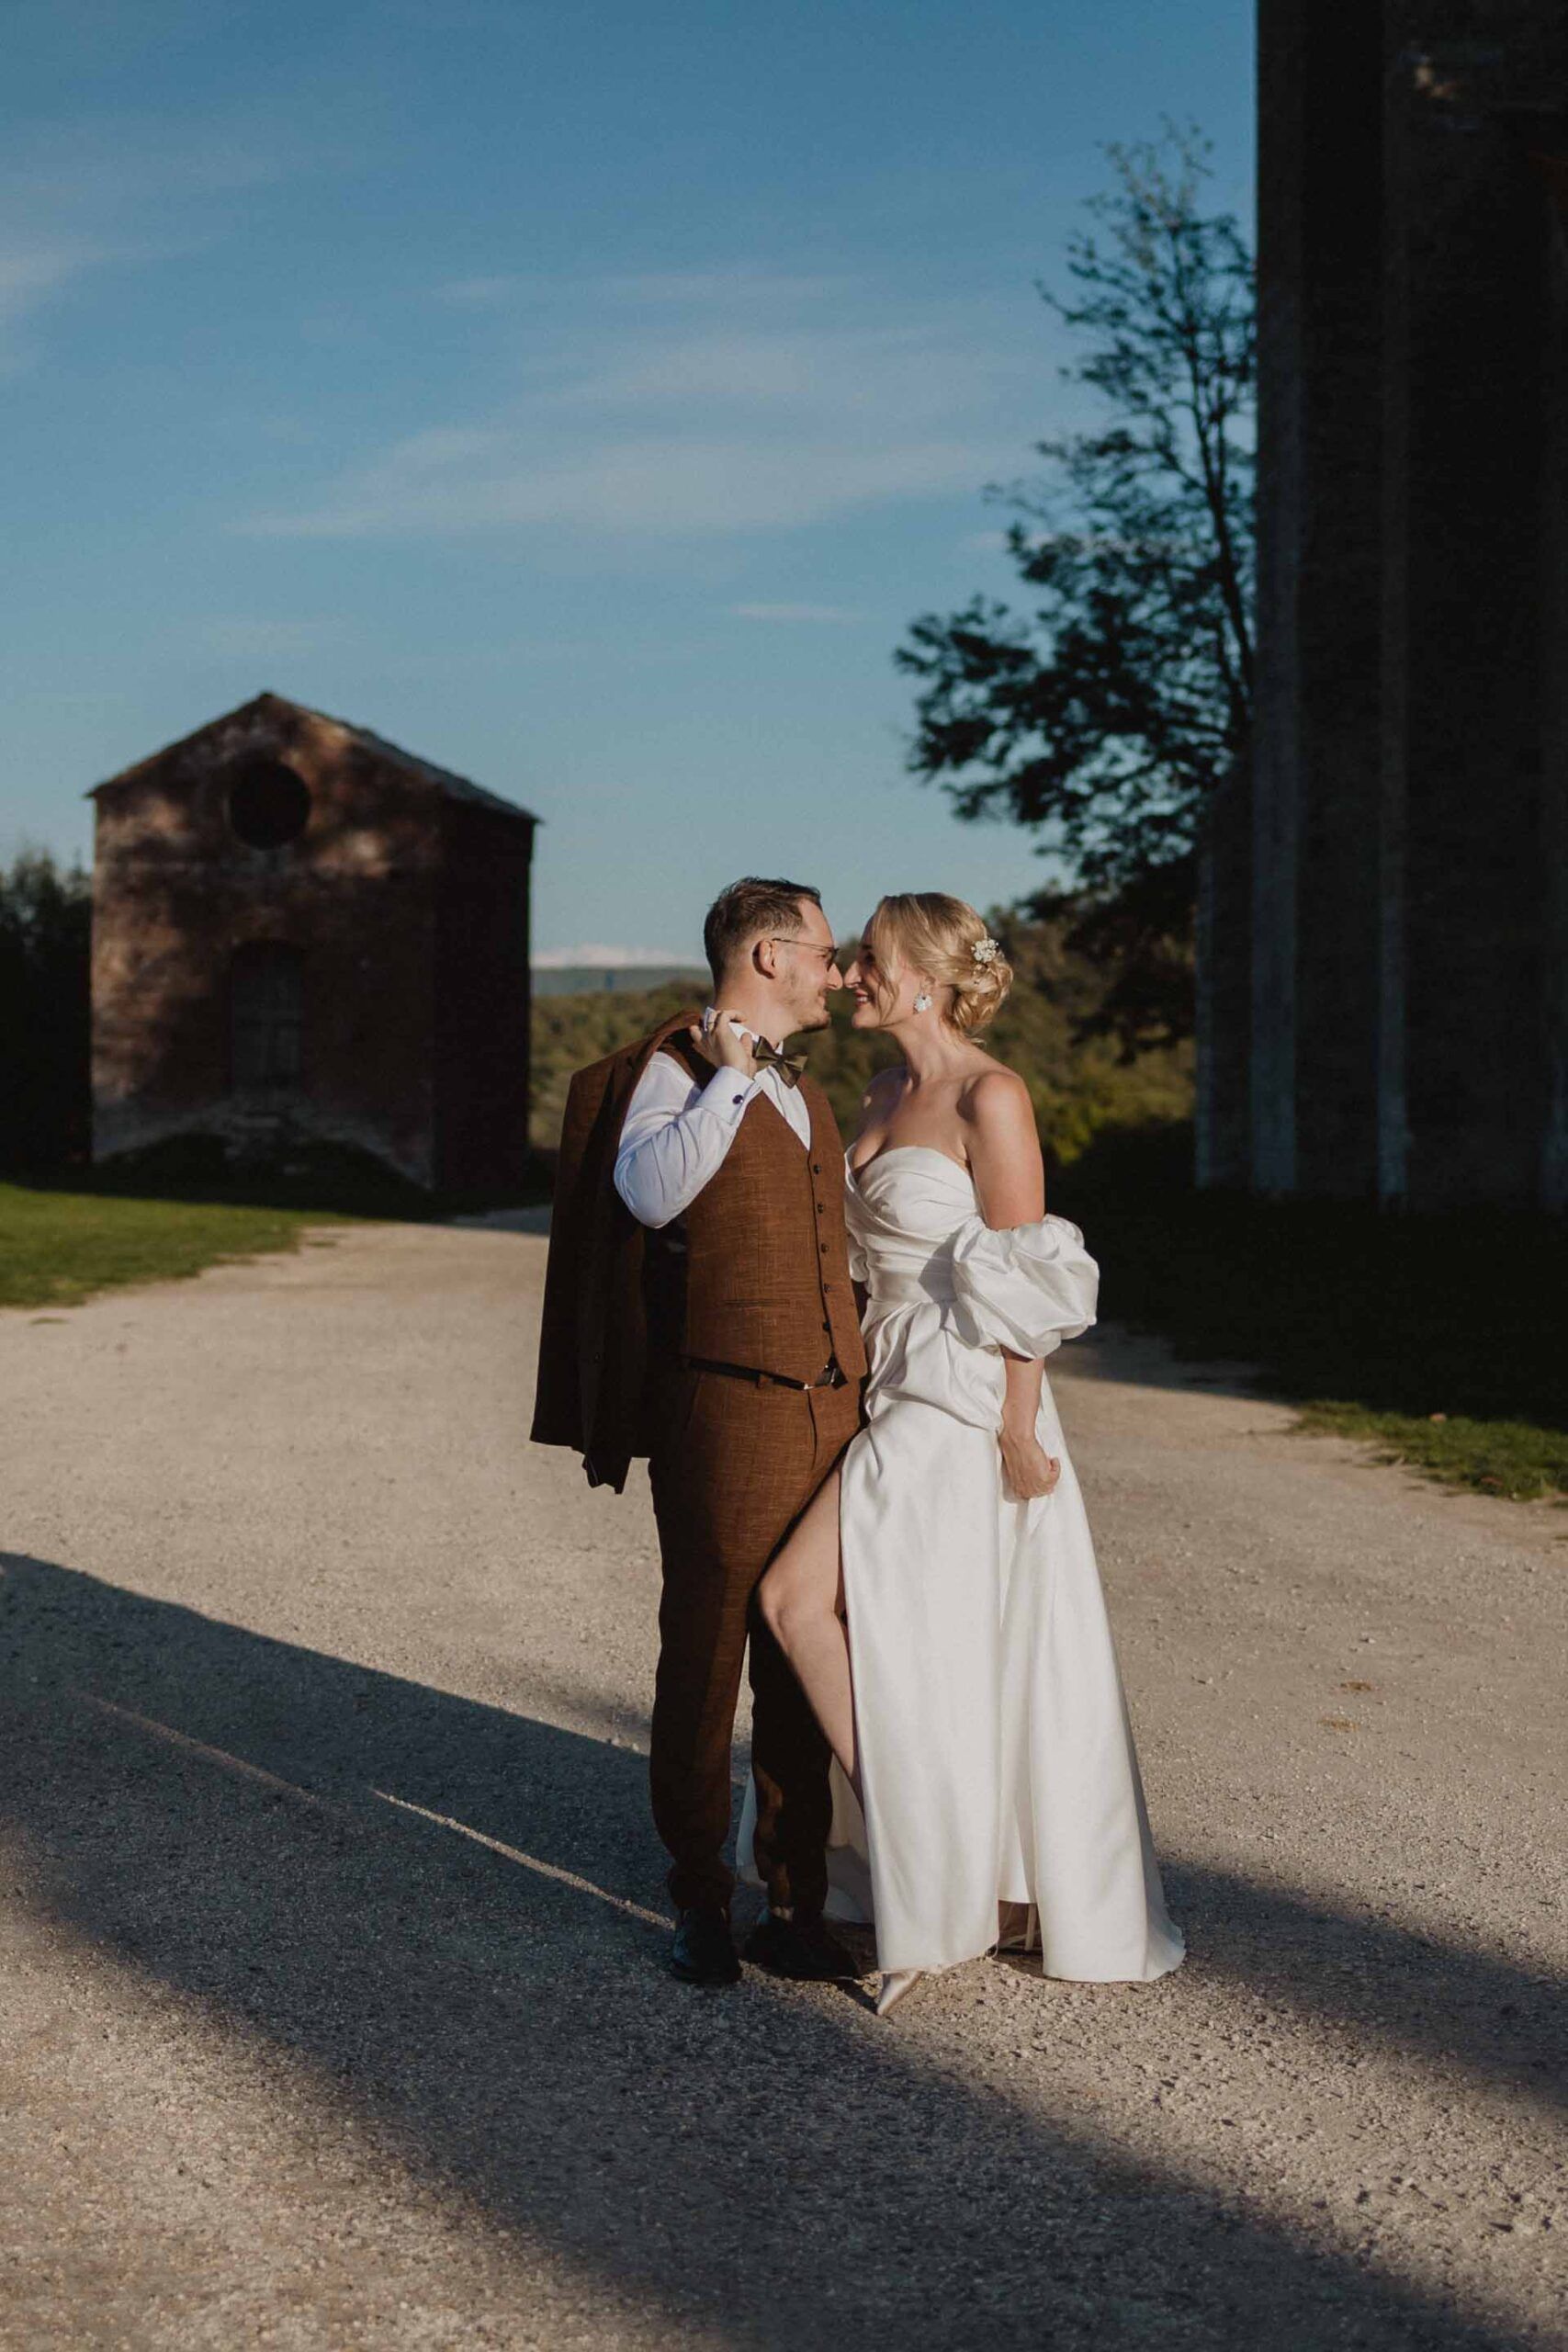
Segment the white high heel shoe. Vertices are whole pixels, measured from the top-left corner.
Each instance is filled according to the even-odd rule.
[[[882,1973],[875,2006],[875,2015],[886,2018],[921,1979],[925,1972],[918,1969]]]

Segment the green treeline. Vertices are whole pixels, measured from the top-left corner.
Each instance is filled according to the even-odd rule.
[[[48,854],[27,850],[0,870],[0,1169],[11,1173],[51,1171],[86,1159],[89,1149],[90,942],[91,881],[82,867],[62,867]]]
[[[983,1042],[1029,1085],[1047,1154],[1056,1166],[1068,1166],[1104,1131],[1165,1125],[1190,1116],[1192,1098],[1191,1044],[1147,1047],[1126,1058],[1112,1039],[1093,1033],[1114,978],[1067,945],[1066,920],[1004,929],[1015,970],[1014,992]],[[537,999],[533,1012],[533,1142],[547,1153],[557,1143],[571,1072],[640,1035],[694,1000],[694,991],[675,984],[643,992],[608,992]],[[848,993],[836,1000],[831,1029],[807,1041],[812,1072],[824,1086],[845,1134],[852,1129],[872,1073],[896,1057],[886,1037],[851,1030]]]

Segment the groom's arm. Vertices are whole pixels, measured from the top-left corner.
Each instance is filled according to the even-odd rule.
[[[666,1054],[655,1052],[637,1085],[624,1124],[614,1171],[615,1187],[630,1213],[645,1226],[658,1230],[681,1216],[724,1162],[757,1083],[756,1079],[722,1066],[705,1085],[695,1084],[683,1068]]]

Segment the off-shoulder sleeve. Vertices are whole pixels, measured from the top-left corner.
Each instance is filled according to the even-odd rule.
[[[1041,1221],[1003,1230],[993,1229],[976,1217],[962,1230],[953,1250],[955,1329],[969,1345],[1002,1347],[1020,1356],[1032,1359],[1050,1354],[1063,1340],[1078,1336],[1096,1321],[1099,1269],[1085,1249],[1080,1229],[1063,1218],[1049,1215]]]

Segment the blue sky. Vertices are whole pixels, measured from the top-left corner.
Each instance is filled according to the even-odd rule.
[[[471,0],[7,0],[0,174],[0,395],[8,474],[0,859],[27,841],[86,854],[92,784],[265,687],[370,726],[538,812],[537,944],[687,951],[712,891],[739,870],[784,871],[820,884],[845,930],[884,888],[946,888],[989,905],[1038,878],[1027,835],[964,824],[903,769],[913,698],[890,657],[912,615],[1010,587],[985,484],[1028,473],[1031,443],[1068,413],[1062,335],[1032,288],[1055,274],[1079,201],[1105,180],[1100,141],[1152,135],[1162,114],[1197,118],[1217,144],[1217,199],[1250,211],[1252,36],[1248,0],[583,0],[569,8]]]

